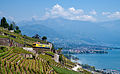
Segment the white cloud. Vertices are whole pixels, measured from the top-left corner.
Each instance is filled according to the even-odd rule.
[[[87,21],[96,21],[96,20],[93,16],[87,15],[83,15],[81,16],[70,16],[66,19],[74,20]]]
[[[93,9],[90,13],[90,14],[95,15],[98,13],[94,10]]]
[[[102,12],[103,17],[104,17],[109,20],[116,20],[120,19],[120,12],[118,11],[114,12]]]
[[[83,14],[84,12],[85,11],[81,9],[77,9],[77,10],[73,7],[68,9],[71,13],[76,14]]]
[[[69,15],[69,13],[68,12],[64,10],[65,9],[60,6],[61,5],[56,4],[52,9],[50,12],[51,16],[52,14],[54,18],[55,17],[64,16],[64,17]]]
[[[56,5],[52,7],[52,9],[47,10],[47,11],[44,17],[43,18],[44,20],[50,18],[54,18],[61,17],[65,19],[74,20],[87,21],[96,21],[96,17],[95,19],[92,15],[85,14],[84,11],[85,10],[79,9],[75,9],[74,7],[66,9],[65,9],[61,6],[57,4]],[[95,11],[94,14],[96,14]]]
[[[112,13],[109,12],[102,12],[102,15],[108,15]]]
[[[120,12],[116,11],[118,12],[114,12],[107,16],[109,18],[113,18],[120,19]]]
[[[49,12],[44,13],[46,14],[40,19],[43,20],[44,20],[50,17],[50,16]]]

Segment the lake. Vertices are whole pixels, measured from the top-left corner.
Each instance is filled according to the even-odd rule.
[[[107,69],[120,70],[120,49],[116,49],[112,50],[106,50],[110,53],[106,54],[76,54],[74,55],[80,59],[76,62],[79,62],[81,64],[88,64],[92,66],[95,66],[97,70],[98,69]]]

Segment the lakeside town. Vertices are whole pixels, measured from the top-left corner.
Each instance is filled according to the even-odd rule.
[[[63,50],[63,53],[65,53],[68,54],[66,53],[73,54],[107,54],[108,52],[104,50],[94,50],[82,49],[71,49],[67,50]]]

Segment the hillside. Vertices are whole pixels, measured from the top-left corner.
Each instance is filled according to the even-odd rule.
[[[63,55],[64,54],[59,53],[60,51],[53,48],[50,50],[49,48],[49,51],[46,51],[45,48],[39,49],[37,50],[43,50],[44,52],[34,50],[33,46],[32,48],[32,43],[37,42],[43,43],[45,44],[50,43],[50,42],[39,39],[32,38],[25,35],[21,35],[21,33],[9,32],[12,30],[7,30],[6,28],[0,27],[0,73],[5,74],[92,74],[86,70],[82,68],[80,68],[77,72],[72,69],[73,68],[78,64],[72,62]],[[58,58],[54,58],[57,56],[55,55],[59,56],[57,62],[55,60]],[[32,49],[33,50],[28,50],[28,49]],[[36,52],[33,52],[34,51]],[[56,52],[53,52],[54,51]]]
[[[27,58],[26,58],[21,55],[20,55],[19,51],[15,52],[17,49],[18,48],[9,48],[8,46],[8,51],[6,51],[2,53],[0,53],[0,65],[1,63],[0,72],[3,74],[15,74],[13,73],[21,74],[25,73],[26,74],[50,74],[48,73],[52,74],[56,74],[59,72],[56,70],[60,69],[64,71],[68,72],[68,74],[70,74],[69,71],[74,73],[75,74],[79,74],[79,73],[72,71],[71,71],[67,69],[59,63],[57,63],[53,60],[52,60],[50,56],[46,55],[42,55],[42,54],[37,57],[37,59],[29,58],[31,59]],[[23,53],[26,51],[22,52]],[[29,53],[28,51],[27,54]],[[49,60],[49,64],[48,62]]]

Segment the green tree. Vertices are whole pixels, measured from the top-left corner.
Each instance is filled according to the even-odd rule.
[[[21,30],[14,30],[14,32],[19,34],[20,32],[21,34]]]
[[[5,28],[9,28],[9,24],[7,22],[5,17],[4,16],[1,20],[1,25],[0,26]]]
[[[18,26],[16,26],[15,29],[15,33],[19,33],[17,34],[21,33],[21,29],[20,31]]]
[[[59,62],[64,65],[63,57],[61,53],[59,56]]]
[[[14,30],[13,24],[10,24],[9,29],[10,30]]]
[[[14,21],[12,21],[11,24],[13,24],[13,29],[17,28],[16,27],[16,25]]]
[[[16,26],[16,30],[19,30],[19,28],[20,27]]]
[[[42,40],[46,41],[48,39],[46,38],[48,37],[44,36],[43,35]]]
[[[1,20],[1,25],[0,26],[3,27],[4,27],[5,21],[6,23],[6,18],[4,16]]]

